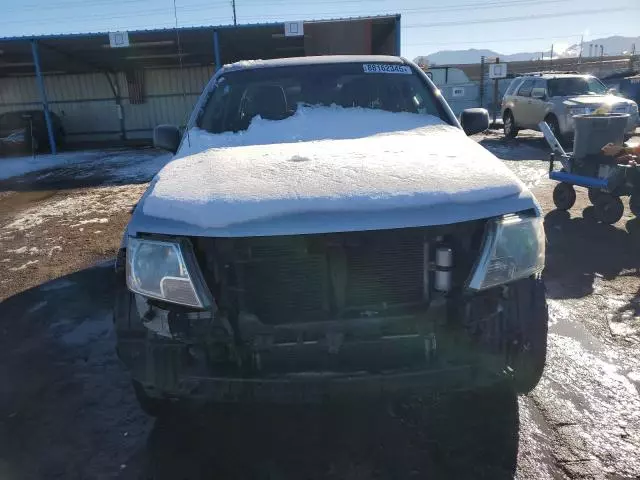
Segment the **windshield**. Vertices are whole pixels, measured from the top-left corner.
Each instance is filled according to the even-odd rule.
[[[607,92],[606,86],[600,82],[596,77],[568,77],[566,78],[560,78],[550,79],[548,82],[548,89],[550,97],[559,96],[588,95],[601,95]]]
[[[427,83],[406,65],[376,64],[357,64],[308,65],[289,67],[261,68],[231,72],[220,77],[198,118],[197,123],[199,127],[212,133],[246,130],[255,116],[270,120],[282,120],[294,114],[300,105],[321,106],[337,105],[346,108],[356,107],[394,112],[407,112],[419,115],[432,115],[450,123],[442,105],[428,87]]]

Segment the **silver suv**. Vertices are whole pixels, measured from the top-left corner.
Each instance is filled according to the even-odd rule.
[[[610,93],[605,85],[592,75],[541,73],[514,78],[507,90],[502,100],[502,113],[505,137],[514,138],[520,129],[536,129],[539,122],[546,121],[559,140],[569,140],[573,135],[574,128],[573,115],[592,113],[602,106],[610,113],[630,113],[630,118],[627,127],[627,133],[633,132],[638,121],[638,105],[633,101]]]

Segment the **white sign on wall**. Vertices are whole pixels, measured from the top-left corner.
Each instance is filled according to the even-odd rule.
[[[464,96],[465,91],[464,88],[465,87],[453,87],[452,92],[452,96],[455,97],[460,97]]]
[[[506,78],[507,74],[507,63],[495,63],[493,64],[489,64],[489,79],[495,79]]]
[[[129,41],[128,32],[124,31],[125,32],[109,32],[109,36],[110,46],[114,48],[130,47]]]
[[[303,36],[304,34],[303,21],[296,21],[294,22],[285,22],[285,37],[294,36]]]

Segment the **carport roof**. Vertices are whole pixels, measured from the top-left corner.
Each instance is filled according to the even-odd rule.
[[[175,29],[157,29],[128,31],[130,46],[125,48],[111,48],[109,42],[109,32],[81,33],[11,37],[0,38],[0,76],[34,75],[34,64],[31,48],[32,39],[38,42],[41,67],[44,74],[65,73],[81,73],[101,71],[124,71],[142,68],[157,68],[178,66],[181,58],[183,66],[198,65],[209,65],[215,63],[214,42],[214,31],[218,32],[221,65],[240,59],[264,59],[304,55],[304,37],[284,37],[283,22],[253,24],[186,27]],[[346,22],[367,20],[384,24],[397,21],[399,14],[382,16],[319,20],[304,23]]]

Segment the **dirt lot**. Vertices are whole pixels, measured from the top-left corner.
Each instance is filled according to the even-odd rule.
[[[153,150],[96,152],[58,167],[0,180],[0,351],[0,479],[78,478],[172,479],[195,478],[331,478],[342,479],[397,478],[640,478],[640,227],[628,214],[615,227],[595,223],[584,191],[568,215],[554,210],[551,200],[552,182],[545,179],[547,150],[539,135],[525,132],[512,143],[491,132],[477,138],[531,186],[544,209],[548,242],[546,278],[551,318],[548,364],[541,384],[527,397],[517,398],[503,388],[452,396],[409,398],[355,408],[264,409],[240,412],[204,411],[196,417],[154,421],[138,410],[126,375],[114,355],[110,315],[113,285],[111,262],[132,207],[146,187],[146,183],[168,158]]]

